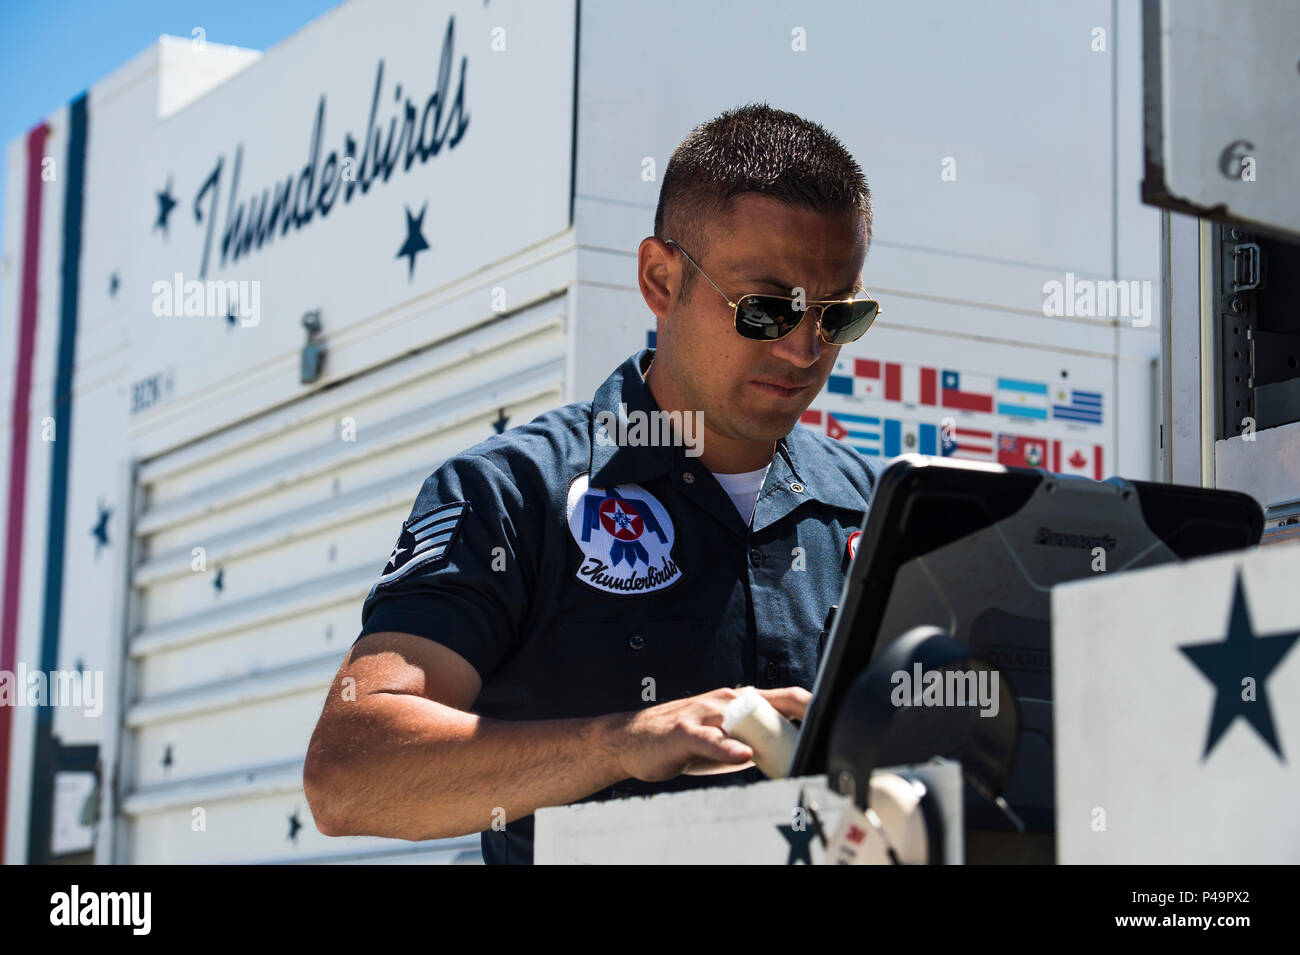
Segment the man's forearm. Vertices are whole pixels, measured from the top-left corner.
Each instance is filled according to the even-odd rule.
[[[372,835],[414,839],[442,838],[482,831],[502,822],[526,816],[541,807],[571,803],[624,778],[617,747],[618,732],[630,713],[591,718],[516,722],[488,719],[409,694],[371,693],[357,701],[354,712],[342,707],[313,739],[308,758],[307,794],[323,831],[333,835]]]

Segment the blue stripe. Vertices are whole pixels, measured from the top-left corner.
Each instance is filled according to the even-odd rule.
[[[850,445],[855,450],[864,455],[869,456],[880,456],[880,450],[877,448],[870,448],[854,445]]]
[[[877,431],[870,431],[846,429],[846,437],[858,440],[865,440],[879,442],[881,434]]]
[[[826,389],[829,393],[851,395],[853,394],[853,380],[851,377],[836,375],[829,375],[827,382]]]
[[[54,432],[59,439],[51,443],[44,599],[39,668],[49,674],[58,666],[65,559],[64,545],[67,523],[70,447],[73,430],[73,382],[78,324],[78,293],[81,250],[87,125],[87,96],[84,92],[70,103],[67,156],[64,173],[66,188],[62,229],[62,265],[59,294],[59,321],[53,392]],[[27,857],[29,864],[45,864],[50,840],[53,781],[59,744],[53,735],[53,710],[48,698],[34,713],[35,728]]]
[[[1005,378],[998,378],[997,383],[998,389],[1045,395],[1047,394],[1047,384],[1039,382],[1030,382]]]
[[[884,423],[884,456],[893,457],[901,453],[902,446],[901,435],[901,421],[887,419]]]
[[[1072,408],[1064,406],[1055,406],[1053,410],[1053,416],[1059,419],[1080,421],[1099,424],[1103,421],[1100,409],[1096,411]]]
[[[836,411],[831,413],[837,420],[879,426],[881,421],[880,417],[867,416]]]
[[[1047,419],[1047,412],[1045,408],[1026,407],[1017,405],[997,404],[997,412],[1001,414],[1031,418],[1043,419]]]
[[[932,424],[921,424],[919,430],[919,453],[931,455],[936,454],[938,445],[937,438],[938,428]]]
[[[1102,399],[1101,393],[1088,391],[1071,390],[1074,402],[1086,401],[1100,403]]]

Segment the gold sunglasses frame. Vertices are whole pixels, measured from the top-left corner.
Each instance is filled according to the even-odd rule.
[[[878,301],[868,295],[865,299],[854,298],[838,300],[819,300],[806,303],[802,310],[805,315],[814,307],[819,308],[817,319],[818,336],[824,344],[836,346],[852,343],[862,338],[883,312]],[[873,303],[876,308],[875,313],[870,322],[861,334],[847,342],[832,342],[827,339],[821,324],[825,307],[832,305],[841,305],[858,303],[864,301]],[[739,325],[739,307],[745,298],[752,297],[777,299],[793,302],[799,301],[795,296],[785,296],[766,293],[743,293],[735,303],[712,280],[679,243],[672,239],[665,239],[664,242],[677,248],[682,254],[719,293],[729,306],[733,308],[733,325],[738,335],[747,340],[768,343],[779,341],[791,334],[802,324],[803,318],[782,335],[776,338],[755,339],[740,332]],[[864,284],[861,291],[868,292]]]

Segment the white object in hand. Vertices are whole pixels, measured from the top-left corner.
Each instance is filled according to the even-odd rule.
[[[774,708],[753,686],[741,688],[740,695],[724,707],[722,729],[726,734],[750,746],[754,753],[754,764],[771,779],[785,778],[792,763],[799,731]]]

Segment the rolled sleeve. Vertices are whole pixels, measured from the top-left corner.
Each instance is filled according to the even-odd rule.
[[[361,637],[377,632],[394,631],[410,633],[436,641],[461,655],[475,667],[484,683],[517,645],[531,598],[532,569],[521,564],[520,538],[524,507],[521,491],[487,456],[463,455],[451,459],[426,479],[402,528],[394,551],[363,603]]]

